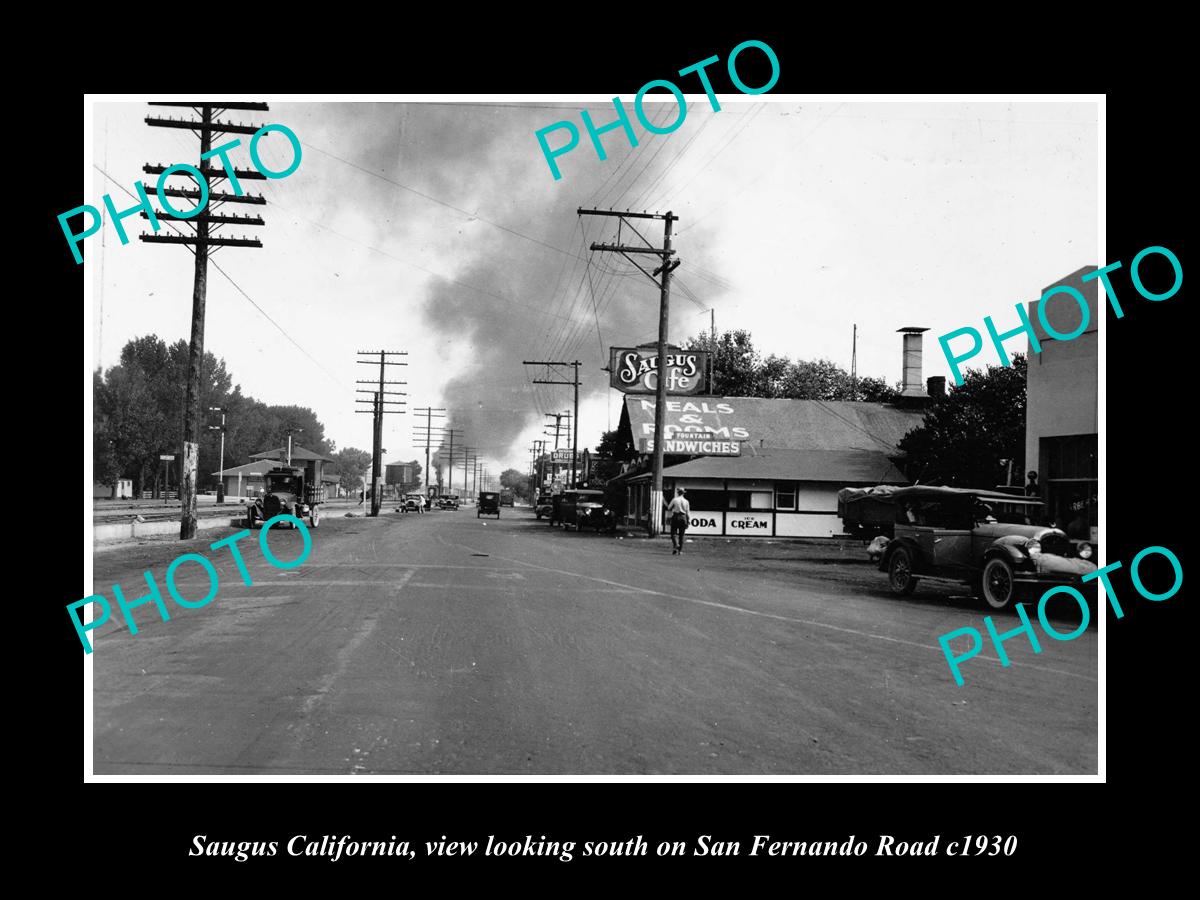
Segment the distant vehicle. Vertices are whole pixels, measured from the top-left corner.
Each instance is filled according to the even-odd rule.
[[[437,501],[437,505],[439,509],[448,510],[458,510],[460,507],[460,500],[458,495],[450,494],[442,494]]]
[[[511,489],[502,489],[499,493],[499,505],[504,506],[513,507],[515,498],[514,493]]]
[[[561,501],[556,505],[555,515],[566,530],[573,528],[578,532],[589,529],[599,532],[615,533],[617,521],[615,512],[604,505],[604,492],[597,490],[571,490],[563,493]]]
[[[263,495],[254,499],[247,507],[247,527],[253,528],[256,520],[261,523],[283,513],[302,518],[307,514],[309,527],[318,528],[320,523],[320,505],[324,499],[323,485],[314,484],[307,469],[295,467],[277,466],[265,473],[265,490]]]
[[[985,490],[927,486],[900,487],[891,494],[896,506],[894,537],[884,549],[878,568],[888,573],[889,586],[894,593],[911,594],[920,579],[968,584],[993,610],[1009,608],[1020,591],[1078,583],[1081,576],[1096,570],[1093,547],[1086,541],[1074,541],[1058,528],[1023,523],[1040,504],[1040,500]]]
[[[425,508],[425,498],[420,493],[410,493],[405,496],[402,508],[404,512],[414,511],[419,513],[423,513]]]
[[[536,519],[540,520],[544,516],[550,516],[553,509],[552,496],[544,494],[538,496],[535,501],[534,508]]]
[[[501,494],[494,492],[480,492],[478,498],[477,519],[483,514],[494,515],[498,518],[500,517],[500,506]]]

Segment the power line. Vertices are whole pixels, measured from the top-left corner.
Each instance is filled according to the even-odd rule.
[[[300,344],[277,322],[226,272],[211,259],[210,264],[228,280],[239,293],[290,342],[336,383],[350,394],[355,392],[326,368]],[[98,165],[92,165],[106,178],[135,200],[141,200]],[[173,230],[180,231],[177,227],[167,220],[162,220]]]

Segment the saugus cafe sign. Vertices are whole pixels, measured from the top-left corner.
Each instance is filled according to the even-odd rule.
[[[610,349],[610,386],[625,393],[655,393],[658,386],[658,365],[657,346],[647,347]],[[707,351],[681,350],[669,347],[666,356],[666,393],[671,394],[697,395],[706,393],[711,354]]]

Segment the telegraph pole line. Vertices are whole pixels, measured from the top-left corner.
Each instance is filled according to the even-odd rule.
[[[419,414],[424,413],[426,417],[425,436],[425,456],[426,460],[425,477],[426,494],[428,494],[428,481],[430,469],[431,438],[432,434],[432,421],[435,413],[446,413],[446,408],[435,408],[428,407],[415,409],[414,413]],[[445,418],[445,415],[438,415],[437,418]]]
[[[449,449],[447,454],[450,459],[447,469],[448,484],[445,492],[453,494],[453,463],[454,441],[456,434],[460,439],[464,432],[460,429],[454,429],[443,429],[443,438],[448,438],[449,442]]]
[[[547,413],[546,418],[555,418],[555,432],[554,430],[555,443],[554,450],[559,449],[559,439],[561,419],[568,414],[562,413]]]
[[[666,391],[665,366],[669,318],[670,273],[681,264],[679,259],[673,259],[672,238],[673,222],[680,220],[670,211],[663,213],[638,213],[609,210],[585,209],[580,207],[577,214],[616,217],[647,245],[642,247],[613,244],[591,243],[591,251],[619,252],[660,288],[660,308],[657,353],[658,372],[655,409],[653,471],[650,504],[650,535],[657,536],[662,534],[663,508],[662,476]],[[664,220],[664,236],[662,249],[653,247],[635,228],[630,219]],[[661,257],[661,264],[650,273],[629,254],[652,254]]]
[[[262,247],[258,239],[215,237],[209,226],[230,223],[262,226],[262,217],[218,215],[212,209],[224,202],[266,204],[262,196],[212,192],[210,185],[231,175],[226,170],[213,168],[206,160],[211,154],[213,137],[220,134],[256,134],[259,129],[254,126],[217,121],[217,116],[228,110],[269,110],[266,103],[157,103],[152,105],[189,107],[200,115],[200,119],[175,119],[146,116],[145,123],[152,127],[184,128],[193,131],[200,140],[199,171],[208,184],[195,183],[195,191],[163,187],[162,196],[192,198],[198,205],[207,200],[207,207],[194,215],[182,215],[169,211],[153,212],[157,219],[185,223],[195,230],[193,234],[157,235],[138,235],[141,241],[152,243],[184,244],[195,256],[191,335],[184,412],[184,444],[180,485],[181,517],[180,540],[195,538],[197,529],[196,505],[197,501],[199,441],[202,428],[200,393],[204,352],[204,333],[208,259],[210,249],[225,246]],[[237,179],[266,179],[265,175],[255,170],[234,169],[232,175]],[[142,169],[147,173],[161,175],[175,167],[145,164]],[[141,218],[151,219],[148,199],[142,206]],[[154,187],[142,184],[143,196],[153,195]],[[170,172],[187,174],[186,168]],[[131,215],[136,207],[126,211]]]
[[[382,430],[383,416],[388,413],[404,414],[405,410],[388,408],[392,406],[405,406],[406,400],[388,400],[388,396],[408,396],[405,392],[386,390],[385,385],[406,385],[407,382],[385,380],[387,366],[407,366],[407,361],[394,361],[387,358],[393,356],[407,356],[407,351],[357,351],[359,357],[379,357],[378,362],[372,358],[355,360],[358,364],[379,365],[378,386],[373,390],[357,389],[357,393],[370,394],[373,399],[358,398],[357,403],[372,402],[373,432],[371,503],[370,516],[377,517],[381,506],[381,492],[379,488],[382,464]],[[375,385],[374,381],[360,379],[355,383]],[[355,412],[364,413],[369,411],[360,409]]]
[[[579,371],[580,361],[576,360],[572,362],[558,361],[523,361],[523,365],[547,365],[547,375],[550,367],[565,366],[574,366],[573,381],[540,379],[531,381],[534,384],[572,385],[574,389],[574,438],[571,450],[571,476],[570,485],[575,488],[578,427],[579,387]],[[550,414],[556,417],[556,430],[555,437],[557,450],[558,438],[558,420],[561,414]]]

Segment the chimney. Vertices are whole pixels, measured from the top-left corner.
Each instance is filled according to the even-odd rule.
[[[902,365],[903,385],[901,398],[924,398],[928,396],[922,386],[922,358],[923,334],[929,328],[908,326],[898,329],[898,333],[903,333],[903,346]]]
[[[942,398],[946,395],[946,380],[945,376],[932,376],[926,380],[927,390],[927,394],[936,400]]]

